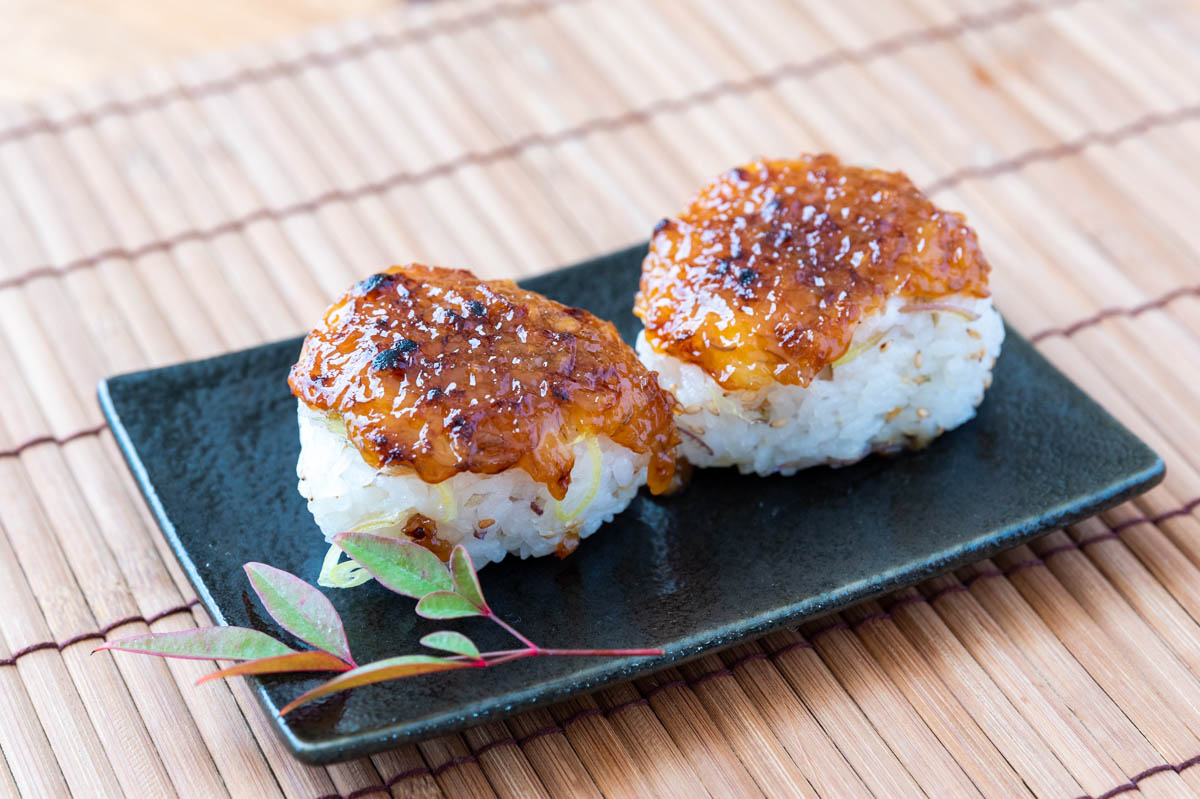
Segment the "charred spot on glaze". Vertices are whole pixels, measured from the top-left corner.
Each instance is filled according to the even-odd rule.
[[[466,305],[470,314],[477,317],[481,317],[485,315],[486,309],[483,303],[478,300],[472,300]]]
[[[451,433],[457,437],[464,439],[470,439],[474,434],[477,426],[476,423],[463,416],[458,416],[449,422],[447,427]]]
[[[740,271],[737,278],[739,284],[743,286],[747,286],[754,281],[757,276],[755,269],[745,268]]]
[[[436,387],[431,389],[426,393],[425,398],[428,402],[439,398],[445,394],[442,389]]]
[[[551,390],[556,399],[565,402],[570,400],[570,394],[565,389],[558,385],[554,385]]]
[[[408,362],[408,354],[418,348],[418,343],[410,339],[402,339],[391,347],[380,351],[372,361],[372,366],[379,371],[391,370]]]
[[[357,283],[355,287],[358,293],[365,295],[379,287],[385,283],[392,282],[393,276],[386,273],[375,273]]]

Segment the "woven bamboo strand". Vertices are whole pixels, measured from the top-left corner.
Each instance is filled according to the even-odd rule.
[[[996,291],[1024,330],[1055,331],[1109,308],[1149,306],[1187,282],[1197,243],[1179,210],[1189,184],[1164,157],[1193,153],[1183,125],[1132,132],[995,177],[977,165],[1024,157],[1189,101],[1187,82],[1152,55],[1178,50],[1187,26],[1165,27],[1161,8],[1143,26],[1122,24],[1130,7],[1081,2],[1030,11],[984,29],[833,66],[805,81],[782,80],[560,143],[428,180],[435,203],[423,189],[357,194],[276,219],[269,217],[134,259],[101,258],[94,276],[73,272],[67,290],[88,300],[76,331],[113,330],[76,371],[57,367],[69,354],[46,332],[48,316],[18,307],[25,299],[52,304],[54,281],[32,280],[26,293],[0,292],[19,379],[49,403],[40,411],[25,398],[10,407],[4,448],[22,450],[16,478],[30,488],[60,547],[68,525],[89,529],[113,553],[130,544],[140,560],[102,571],[130,587],[102,596],[85,574],[72,600],[87,611],[70,634],[179,603],[178,574],[126,479],[100,481],[119,460],[109,438],[72,438],[97,424],[89,383],[102,374],[296,333],[344,283],[398,250],[424,257],[459,246],[449,224],[456,196],[517,206],[485,227],[461,260],[502,275],[533,271],[644,235],[649,220],[676,207],[704,177],[758,150],[772,153],[794,141],[835,148],[862,161],[903,163],[916,176],[952,176],[942,201],[968,209],[1002,268]],[[610,116],[795,60],[789,26],[804,27],[804,50],[852,49],[992,10],[987,3],[828,8],[774,4],[736,16],[709,2],[699,15],[619,3],[593,10],[587,2],[498,18],[403,47],[375,44],[371,25],[351,24],[282,45],[278,57],[214,58],[184,76],[190,87],[130,115],[112,110],[89,131],[80,110],[137,103],[140,87],[126,83],[119,102],[88,94],[37,110],[54,128],[75,132],[55,144],[35,117],[13,117],[35,159],[0,159],[21,194],[6,213],[31,220],[36,243],[2,268],[122,250],[355,185],[588,119],[595,110],[572,96],[571,87],[587,81]],[[894,698],[868,716],[941,739],[925,755],[957,759],[982,793],[1004,784],[979,729],[1039,796],[1072,788],[1096,797],[1130,789],[1170,797],[1196,788],[1194,705],[1197,521],[1188,504],[1200,491],[1186,409],[1196,396],[1177,365],[1196,362],[1195,300],[1184,296],[1155,310],[1113,315],[1043,340],[1045,351],[1164,453],[1171,468],[1167,483],[1144,498],[1000,561],[1021,592],[1002,591],[1006,578],[973,579],[967,592],[935,580],[923,601],[845,616],[854,629],[817,635],[825,658],[879,671]],[[825,796],[855,775],[879,794],[913,779],[879,731],[803,641],[779,633],[776,658],[745,648],[687,672],[696,687],[644,685],[644,701],[619,689],[547,726],[531,713],[494,730],[432,742],[424,759],[412,747],[308,777],[293,774],[241,688],[240,724],[254,726],[289,795],[437,792],[437,787],[514,796],[533,774],[554,796],[593,769],[617,793],[629,786],[593,759],[620,756],[635,770],[679,761],[737,783],[743,762],[716,742],[731,723],[727,705],[694,698],[735,683],[757,716],[751,727]],[[929,98],[967,96],[962,63],[977,64],[1000,88],[964,117],[938,106],[933,127],[906,110]],[[363,107],[380,99],[417,103],[440,136],[434,143],[413,134],[392,150],[387,119]],[[187,197],[154,174],[96,168],[146,147],[189,187]],[[811,710],[838,756],[805,760],[794,726],[802,719],[790,695]],[[1063,45],[1025,77],[991,69],[1016,48],[1054,41]],[[219,746],[218,730],[188,684],[178,687],[208,746]],[[407,70],[435,81],[436,95],[394,94],[388,79]],[[388,35],[453,14],[423,10],[412,18],[391,14],[379,29]],[[552,75],[539,71],[536,55],[509,66],[503,56],[527,44],[564,66]],[[243,319],[257,292],[281,285],[290,299]],[[563,183],[554,178],[559,160],[596,160]],[[669,29],[665,69],[643,57]],[[561,204],[594,182],[604,187],[565,215]],[[1068,73],[1107,75],[1074,96]],[[1159,267],[1139,282],[1137,241]],[[1131,364],[1120,381],[1094,364],[1116,359]],[[224,165],[206,156],[214,140],[234,145]],[[629,42],[590,42],[596,29],[609,38],[635,23]],[[273,71],[311,51],[320,61],[295,71]],[[58,719],[48,719],[42,752],[53,756]],[[964,668],[983,690],[948,689]],[[38,650],[13,661],[18,676],[47,654]],[[1029,290],[1050,280],[1067,307]],[[572,727],[607,736],[611,753],[578,732],[569,746]],[[80,575],[83,553],[68,552],[59,564]],[[30,163],[52,175],[54,189],[35,185]],[[892,129],[869,125],[866,107],[884,112]],[[482,93],[479,73],[493,73],[497,94]],[[59,486],[77,486],[82,499],[60,501]],[[653,745],[638,739],[640,729],[663,730]],[[1057,190],[1070,200],[1059,209],[1043,199]],[[233,770],[214,757],[231,793]],[[69,639],[48,629],[30,642]],[[991,136],[986,158],[970,147]],[[1119,169],[1137,163],[1141,183]],[[160,574],[156,589],[134,577]],[[247,87],[229,78],[260,74]],[[171,615],[154,625],[187,625]],[[99,193],[118,201],[94,208]],[[1011,124],[987,128],[996,113]],[[172,81],[145,84],[171,93]],[[950,730],[966,731],[966,751]]]
[[[1098,691],[1091,692],[1092,679],[1079,675],[1080,665],[1065,655],[1056,665],[1061,669],[1071,668],[1064,677],[1043,666],[1044,661],[1028,658],[1022,647],[1030,633],[1021,629],[1023,638],[1018,638],[1014,630],[1006,630],[1011,642],[1000,630],[1004,619],[994,620],[964,592],[952,592],[933,606],[942,620],[1036,729],[1047,745],[1084,789],[1098,791],[1120,779],[1118,768],[1123,762],[1140,764],[1145,761],[1132,759],[1129,753],[1143,757],[1154,757],[1153,749],[1143,743],[1138,750],[1140,735],[1127,721],[1122,725],[1121,711]],[[898,618],[911,626],[925,612],[915,604]],[[946,582],[939,582],[939,590],[946,587]],[[1088,698],[1076,702],[1082,693]]]
[[[165,237],[193,225],[205,226],[220,217],[219,202],[180,143],[174,138],[158,113],[145,113],[136,127],[121,119],[112,119],[98,125],[97,134],[104,138],[114,158],[132,150],[143,154],[155,166],[127,169],[126,177],[159,236]],[[182,243],[174,252],[188,274],[195,277],[209,275],[205,283],[219,285],[223,292],[220,298],[222,317],[237,319],[227,336],[234,342],[260,341],[265,337],[281,337],[295,329],[294,312],[283,301],[288,293],[276,290],[266,271],[241,240],[230,237],[219,237],[209,242]],[[132,81],[123,81],[115,92],[132,93],[138,89]],[[177,209],[167,201],[177,187],[182,201]],[[90,102],[103,102],[99,96]]]
[[[485,775],[471,755],[465,743],[456,735],[448,735],[420,743],[417,747],[431,768],[432,773],[443,793],[448,796],[482,797],[495,795]]]
[[[877,795],[894,796],[918,796],[924,793],[902,762],[872,725],[864,709],[858,705],[808,641],[796,633],[790,631],[773,634],[766,639],[774,664],[830,735],[836,745],[872,792]]]
[[[922,37],[916,36],[913,37],[913,40],[917,42],[917,44],[913,44],[914,48],[915,47],[919,44],[924,44],[923,40],[922,42]],[[988,23],[988,18],[983,18],[982,22],[978,22],[982,25],[986,23],[990,24],[992,23]],[[952,29],[952,34],[956,34],[957,31],[958,33],[958,28],[954,28],[954,26],[952,26],[953,30]],[[1019,10],[1022,10],[1022,8],[1027,8],[1024,6],[1017,5],[1019,6],[1014,6],[1014,8],[1019,8]],[[1003,18],[1003,14],[997,14],[998,19],[999,18]],[[871,48],[867,48],[865,49],[869,49]]]
[[[1067,702],[1071,710],[1122,764],[1126,773],[1134,773],[1156,762],[1178,762],[1191,756],[1193,744],[1188,733],[1175,722],[1161,723],[1152,708],[1165,712],[1156,696],[1146,705],[1142,686],[1122,684],[1119,662],[1109,657],[1103,647],[1106,642],[1080,635],[1065,639],[1057,635],[1062,614],[1038,613],[1039,608],[1029,606],[1011,582],[997,580],[976,580],[970,584],[970,594],[1004,630],[1053,685],[1054,691]],[[1132,759],[1142,735],[1159,752],[1152,761]],[[983,573],[992,567],[985,563],[973,568],[972,573]],[[1126,729],[1131,721],[1136,725],[1138,737],[1132,737]],[[1189,772],[1184,778],[1194,785],[1194,776]],[[943,617],[949,625],[954,619],[950,614]],[[1110,702],[1097,700],[1106,694]]]
[[[631,797],[645,795],[658,795],[650,780],[656,775],[640,773],[635,767],[633,758],[621,743],[592,697],[580,697],[550,708],[550,715],[562,729],[565,738],[576,752],[604,796]]]
[[[615,732],[642,772],[655,774],[652,782],[661,796],[700,797],[712,794],[691,770],[681,765],[686,762],[678,747],[649,705],[648,701],[632,685],[626,684],[606,689],[598,694],[597,700]]]
[[[640,682],[638,686],[650,707],[701,780],[713,796],[763,796],[750,774],[693,693],[683,690],[686,684],[676,671],[668,670]]]
[[[727,669],[762,716],[782,745],[819,795],[870,796],[868,789],[809,711],[791,689],[760,646],[747,644],[732,649],[722,655],[723,669]]]
[[[698,699],[765,794],[770,795],[789,790],[803,796],[817,796],[809,780],[763,720],[742,689],[723,668],[716,656],[707,656],[681,667],[680,673]],[[734,708],[736,713],[725,713],[718,711],[722,707]]]
[[[191,685],[188,685],[187,688],[187,690],[192,690],[192,689]],[[194,674],[194,671],[193,672]]]
[[[27,593],[26,613],[44,614],[51,636],[29,637],[29,641],[42,640],[46,637],[65,638],[74,630],[94,628],[95,621],[82,598],[52,534],[47,531],[47,523],[17,462],[9,461],[4,465],[6,494],[2,519],[30,582],[23,578],[12,578],[8,588],[17,590],[18,581]],[[61,661],[85,704],[101,716],[86,735],[98,735],[111,759],[121,764],[123,754],[128,755],[126,771],[107,771],[108,775],[132,779],[142,777],[168,795],[173,792],[149,741],[141,720],[132,706],[111,661],[106,658],[90,661],[81,659],[78,646],[54,655]],[[13,343],[17,352],[29,353],[35,341],[36,324],[31,317],[9,314],[8,320],[22,322],[27,326],[20,340]],[[97,779],[105,779],[105,770],[93,763]],[[72,412],[71,406],[50,404],[64,414]],[[25,358],[21,366],[28,369],[37,359]],[[38,458],[38,451],[30,451],[27,456]],[[119,741],[128,745],[127,749],[120,748]],[[10,411],[18,406],[9,403]]]
[[[0,795],[11,797],[19,797],[18,788],[9,765],[6,758],[0,751],[0,784]]]
[[[67,790],[64,775],[56,759],[46,732],[43,728],[27,688],[15,670],[5,668],[0,674],[0,700],[3,704],[3,711],[0,715],[0,746],[3,751],[13,779],[19,789],[26,794],[35,795],[65,794]],[[8,661],[12,651],[4,637],[0,634],[0,656]]]
[[[84,536],[82,542],[61,541],[61,551],[68,554],[73,574],[84,581],[81,585],[97,618],[111,619],[131,616],[134,606],[107,548],[103,545],[93,517],[71,489],[72,479],[59,453],[39,449],[28,453],[22,458],[29,474],[35,480],[34,487],[52,529]],[[194,739],[191,735],[181,739],[184,750],[176,750],[175,739],[166,735],[167,731],[181,729],[180,720],[172,721],[161,694],[152,696],[142,689],[149,675],[162,669],[162,664],[127,664],[118,662],[118,667],[127,675],[142,716],[150,725],[148,732],[155,737],[165,739],[154,759],[165,757],[168,764],[181,766],[177,773],[185,773],[184,764],[193,764],[197,767],[190,775],[189,784],[212,790],[221,785],[205,752],[188,746]],[[135,751],[136,736],[130,736],[125,745],[128,752]],[[187,730],[191,720],[183,713],[182,729]],[[176,714],[182,711],[181,702],[175,694]],[[142,778],[143,784],[150,785],[153,781]],[[80,442],[79,447],[89,446],[84,442]]]
[[[502,723],[490,723],[466,730],[462,735],[493,788],[500,799],[515,799],[519,797],[549,797],[548,792],[507,727]]]
[[[112,766],[108,760],[61,656],[57,651],[39,651],[17,662],[17,671],[34,707],[39,709],[38,717],[66,782],[72,792],[96,795],[123,795]],[[1,629],[9,652],[16,648],[10,642],[14,640],[43,640],[50,635],[30,589],[14,568],[18,563],[6,536],[0,544],[0,555],[4,556],[4,588],[3,597],[6,607],[12,609],[11,619]]]
[[[546,710],[534,710],[519,715],[507,721],[506,725],[512,733],[530,764],[552,796],[565,795],[591,797],[601,796],[600,790],[563,733],[562,729]]]
[[[943,623],[928,602],[912,602],[923,597],[913,590],[897,600],[889,614],[896,627],[922,653],[997,746],[1036,796],[1077,795],[1082,792],[1073,776],[1064,775],[1064,770],[1069,773],[1073,758],[1057,754],[1066,742],[1074,752],[1077,745],[1066,724],[1054,716],[1053,702],[1046,702],[1039,688],[1016,663],[998,658],[992,652],[971,648],[958,631]],[[1054,736],[1041,731],[1047,727],[1068,733],[1064,739],[1056,740]],[[1047,751],[1056,755],[1052,759],[1045,756]],[[1025,707],[1033,707],[1032,715]]]
[[[953,670],[935,671],[919,650],[886,619],[865,626],[861,622],[883,612],[880,606],[869,603],[846,611],[844,616],[849,624],[858,626],[857,635],[869,653],[905,695],[909,702],[964,770],[983,795],[1032,795],[993,741],[999,736],[986,734],[973,714],[965,707],[962,695],[945,682],[944,673],[953,676]],[[1060,769],[1052,789],[1054,793],[1068,794],[1078,787]],[[1050,784],[1041,789],[1049,794]]]
[[[526,152],[515,158],[496,162],[488,167],[464,168],[462,175],[471,193],[480,196],[481,202],[501,208],[495,230],[504,239],[528,238],[527,242],[511,241],[515,259],[511,267],[517,274],[531,270],[537,264],[556,263],[585,250],[588,239],[603,230],[601,222],[587,217],[590,200],[568,170],[555,170],[555,180],[545,180],[546,160],[536,152]],[[443,41],[421,65],[411,54],[380,53],[376,59],[381,79],[389,66],[392,74],[424,71],[425,80],[408,86],[422,97],[416,107],[438,112],[429,116],[442,116],[459,131],[476,131],[479,139],[437,135],[443,146],[452,143],[458,155],[478,149],[498,146],[521,110],[499,101],[504,85],[492,92],[468,76],[478,69],[496,75],[498,83],[513,72],[496,66],[506,57],[489,42],[470,34],[455,48]],[[523,202],[514,202],[505,197],[491,197],[481,189],[494,180],[503,191],[519,193]],[[449,106],[470,111],[470,117],[459,119],[443,110]],[[528,230],[528,236],[513,236],[516,230]],[[493,265],[481,264],[481,270],[497,268]]]
[[[134,568],[135,572],[139,574],[145,574],[137,566],[136,560],[131,561],[127,559],[126,562]],[[83,481],[82,484],[86,490],[96,488],[95,482],[87,481]],[[99,470],[106,475],[117,474],[121,474],[121,472],[113,472],[107,468]],[[136,549],[130,547],[128,554],[132,557],[136,553]],[[226,732],[226,738],[230,740],[236,740],[236,736],[231,736]],[[105,512],[101,514],[97,514],[99,518],[109,518]],[[11,400],[6,404],[8,408],[14,407]],[[78,460],[72,456],[71,460],[73,464]],[[110,495],[107,499],[112,499]],[[72,632],[78,632],[77,629]],[[80,442],[82,446],[84,442]],[[91,640],[95,640],[94,636]],[[184,729],[187,729],[185,724]],[[14,384],[8,384],[11,386]]]

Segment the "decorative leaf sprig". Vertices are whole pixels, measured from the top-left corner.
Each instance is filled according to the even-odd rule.
[[[244,567],[251,584],[269,615],[285,630],[316,649],[297,651],[261,631],[239,627],[211,627],[167,633],[151,633],[108,642],[96,648],[179,658],[229,660],[240,662],[199,679],[198,684],[217,678],[253,674],[332,671],[341,673],[298,697],[279,711],[280,716],[315,699],[356,687],[433,672],[489,667],[524,658],[546,656],[654,656],[664,654],[662,649],[557,649],[540,647],[495,615],[485,600],[472,561],[464,548],[456,545],[447,564],[416,543],[364,533],[340,533],[333,542],[388,590],[418,600],[415,613],[428,619],[488,618],[515,638],[522,647],[483,653],[466,635],[445,629],[423,636],[419,644],[446,655],[412,654],[388,658],[361,666],[354,661],[340,616],[323,593],[294,575],[262,563],[247,563]]]

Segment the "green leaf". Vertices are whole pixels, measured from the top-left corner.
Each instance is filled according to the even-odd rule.
[[[425,595],[416,606],[416,613],[423,617],[433,619],[445,619],[484,615],[481,610],[464,597],[451,591],[438,591]]]
[[[347,671],[353,667],[332,654],[324,651],[304,651],[247,661],[206,675],[197,681],[197,685],[216,679],[240,675],[316,671]]]
[[[420,639],[420,643],[429,648],[447,651],[477,659],[481,657],[477,646],[467,637],[457,632],[451,631],[440,631],[426,635]]]
[[[321,697],[348,689],[395,679],[429,673],[473,667],[478,665],[465,661],[454,661],[426,655],[408,655],[378,661],[346,672],[305,693],[281,709],[279,715],[285,715],[296,707]]]
[[[445,565],[432,552],[412,542],[365,533],[338,533],[333,540],[346,553],[371,573],[382,585],[395,592],[417,599],[434,592],[453,590],[453,582]]]
[[[468,553],[464,547],[458,545],[453,549],[450,560],[450,568],[454,585],[454,591],[462,596],[486,614],[489,610],[487,603],[484,599],[474,566]]]
[[[249,660],[284,655],[294,652],[291,648],[264,633],[252,629],[237,627],[208,627],[174,632],[144,634],[106,642],[95,650],[116,650],[187,659],[206,659]]]
[[[268,613],[285,629],[302,640],[353,665],[351,654],[342,621],[330,601],[318,590],[294,575],[266,564],[252,562],[243,565],[249,579]]]

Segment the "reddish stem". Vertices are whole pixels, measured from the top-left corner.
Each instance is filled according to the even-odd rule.
[[[664,650],[656,648],[654,649],[546,649],[539,650],[539,655],[554,656],[607,656],[622,657],[627,656],[631,657],[642,656],[660,656],[664,654]]]
[[[536,651],[540,651],[540,648],[529,639],[523,635],[510,625],[502,620],[488,609],[486,615],[498,625],[523,643],[530,649]]]
[[[490,657],[496,659],[489,661],[488,665],[527,657],[544,656],[657,656],[664,654],[662,649],[543,649],[498,617],[488,608],[484,614],[502,628],[526,645],[526,650],[507,650],[484,653],[480,657],[486,659]]]
[[[538,651],[526,649],[507,653],[502,656],[486,661],[484,665],[488,667],[524,658],[537,656]],[[483,658],[493,655],[501,653],[484,653]]]
[[[550,656],[581,657],[593,657],[598,656],[621,657],[658,656],[664,655],[663,649],[538,649],[527,648],[514,650],[503,650],[481,653],[478,658],[459,654],[448,659],[468,661],[480,667],[486,667],[524,658]]]

